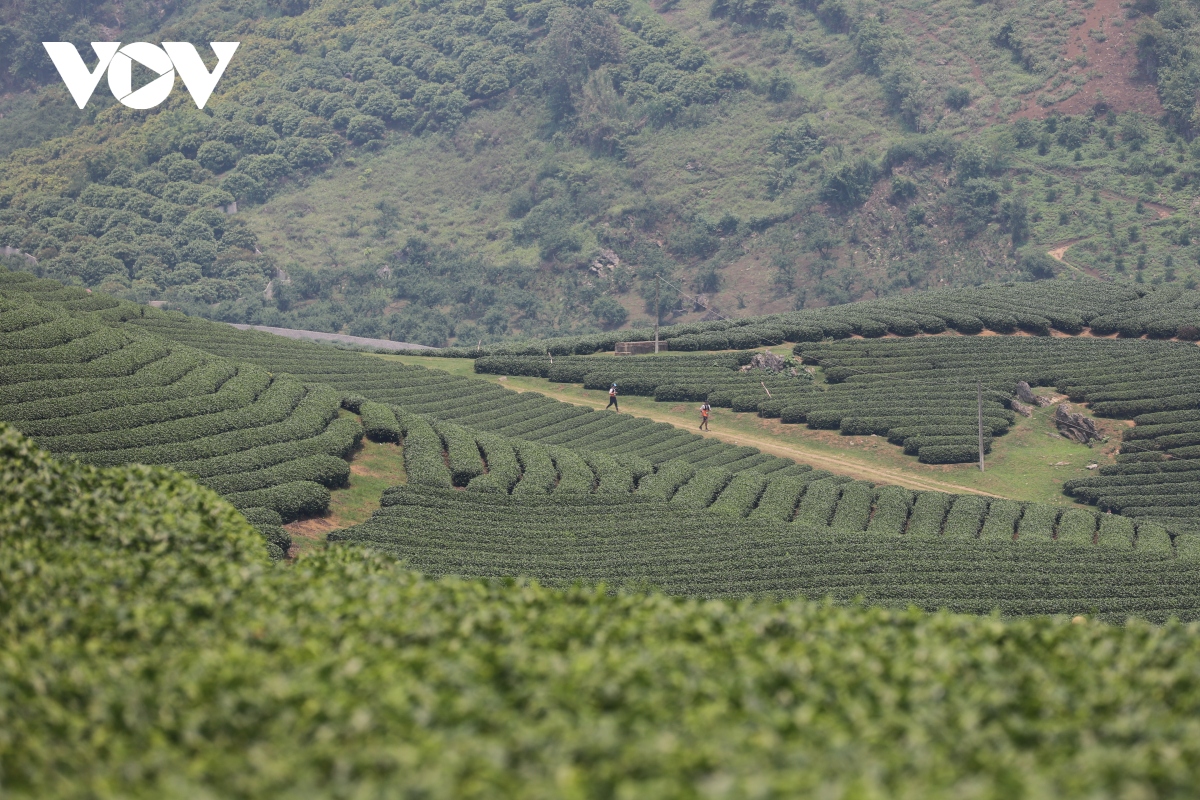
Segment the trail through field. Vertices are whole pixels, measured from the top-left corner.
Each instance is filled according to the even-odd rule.
[[[428,346],[419,344],[333,333],[259,325],[229,323],[232,327],[244,330],[255,330],[275,334],[289,339],[323,341],[400,351],[404,350],[425,349],[433,349]]]
[[[1086,237],[1069,240],[1060,244],[1047,251],[1047,254],[1064,265],[1077,272],[1099,280],[1108,280],[1109,278],[1093,268],[1083,267],[1078,266],[1066,260],[1065,254],[1070,247],[1085,239]]]
[[[767,454],[793,459],[812,466],[860,479],[897,485],[916,490],[967,493],[995,497],[1000,496],[961,485],[924,478],[916,478],[905,473],[867,464],[851,457],[831,456],[822,452],[804,447],[801,443],[782,444],[767,437],[761,437],[738,432],[728,432],[717,429],[710,431],[707,435],[731,444],[755,447]],[[697,432],[691,423],[684,424],[668,415],[640,409],[637,416],[657,422],[662,422],[693,433]],[[607,399],[576,398],[566,399],[559,396],[558,400],[576,405],[583,405],[602,410]]]
[[[373,442],[365,438],[348,458],[351,473],[347,486],[332,489],[330,506],[323,515],[293,521],[283,526],[293,535],[293,546],[288,555],[292,558],[323,543],[329,532],[365,522],[379,506],[380,497],[386,488],[407,482],[403,461],[403,448],[393,444]]]
[[[1056,260],[1065,262],[1064,256],[1068,248],[1080,240],[1078,238],[1059,245],[1048,251],[1049,255]]]

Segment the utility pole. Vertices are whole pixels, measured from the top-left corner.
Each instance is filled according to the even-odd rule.
[[[984,458],[984,439],[983,428],[982,405],[982,382],[978,380],[977,389],[978,427],[979,464],[981,472],[985,471]]]
[[[660,306],[659,302],[661,278],[660,274],[656,274],[655,304],[656,316],[655,321],[654,344],[654,350],[655,354],[659,353],[659,334],[660,310]]]

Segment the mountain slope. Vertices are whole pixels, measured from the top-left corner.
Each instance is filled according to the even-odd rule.
[[[243,42],[206,112],[198,112],[182,92],[152,112],[133,112],[97,98],[70,135],[12,155],[0,172],[0,243],[36,257],[41,271],[143,300],[157,299],[221,319],[331,330],[436,344],[620,327],[652,315],[656,274],[665,278],[662,307],[672,320],[696,319],[712,306],[728,317],[849,301],[929,287],[1066,271],[1124,282],[1195,284],[1200,250],[1193,243],[1196,159],[1188,106],[1196,11],[1183,2],[1120,8],[1074,2],[844,4],[666,4],[660,8],[619,0],[568,10],[547,2],[521,5],[383,3],[365,7],[331,2],[264,5],[197,2],[127,27],[141,36]],[[0,139],[38,119],[62,118],[63,87],[44,71],[21,78],[35,93],[18,97],[0,124]],[[1156,82],[1165,126],[1147,114]],[[238,214],[219,214],[236,199]]]

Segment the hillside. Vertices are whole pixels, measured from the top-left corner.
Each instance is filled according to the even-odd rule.
[[[1200,780],[1200,156],[1200,0],[117,0],[0,2],[0,795],[6,798],[955,798],[1188,798]],[[238,42],[232,63],[202,111],[182,85],[149,111],[124,106],[114,74],[78,109],[41,43],[74,42],[90,70],[93,42],[193,42],[210,68],[210,42]],[[342,334],[322,343],[246,328]],[[617,355],[624,343],[653,339],[654,353]],[[155,77],[139,64],[131,89]]]
[[[1007,278],[1041,279],[1055,272],[1137,286],[1195,286],[1200,245],[1195,245],[1194,49],[1198,11],[1186,2],[915,2],[897,4],[668,2],[657,6],[615,0],[572,10],[548,1],[519,5],[299,2],[222,4],[200,1],[87,11],[29,4],[8,9],[0,34],[29,56],[3,79],[12,92],[0,101],[0,244],[32,255],[41,274],[225,320],[326,330],[438,345],[630,327],[652,316],[655,275],[666,277],[662,304],[668,321],[747,316]],[[131,38],[243,42],[204,113],[180,90],[157,110],[133,113],[98,94],[80,113],[36,47],[37,37],[98,36],[105,32]]]
[[[702,601],[574,587],[560,592],[521,582],[431,581],[383,559],[341,546],[271,570],[255,537],[226,504],[182,476],[141,468],[94,469],[54,460],[0,424],[0,506],[22,508],[21,518],[0,514],[1,658],[0,765],[6,796],[47,798],[104,794],[168,798],[417,793],[436,798],[631,793],[684,794],[719,783],[729,795],[840,786],[883,796],[986,796],[990,786],[1029,796],[1088,796],[1122,787],[1170,797],[1187,795],[1196,778],[1195,738],[1185,735],[1197,710],[1192,691],[1198,642],[1191,626],[1115,626],[1053,618],[1007,620],[811,603]]]
[[[474,369],[606,387],[671,403],[707,401],[738,414],[854,435],[882,436],[922,463],[968,466],[978,458],[974,378],[986,377],[985,451],[1003,457],[1016,418],[1010,392],[1022,378],[1091,405],[1092,413],[1138,423],[1118,430],[1100,473],[1073,480],[1062,488],[1081,502],[1050,504],[982,493],[954,494],[954,477],[926,475],[910,490],[845,475],[832,463],[821,468],[632,414],[596,411],[533,391],[515,392],[496,382],[209,322],[72,289],[22,273],[1,273],[6,384],[0,416],[50,449],[93,464],[161,463],[192,474],[239,506],[275,548],[289,548],[289,532],[312,536],[307,520],[320,519],[341,492],[357,493],[353,464],[360,436],[397,445],[396,487],[375,490],[375,513],[326,538],[392,553],[428,574],[525,575],[556,585],[582,579],[711,596],[784,593],[981,612],[997,608],[1008,614],[1091,611],[1105,619],[1193,617],[1195,550],[1195,395],[1190,386],[1198,351],[1193,343],[1056,337],[943,335],[845,341],[851,331],[913,319],[875,301],[806,312],[808,323],[779,333],[818,371],[755,372],[750,351],[622,358],[595,356],[489,356],[475,359]],[[1001,306],[1027,326],[1036,307],[1065,327],[1074,319],[1100,327],[1099,309],[1122,312],[1128,324],[1149,324],[1169,306],[1140,307],[1136,294],[1092,284],[1101,294],[1081,292],[1081,284],[1046,282],[991,290],[944,290],[939,305],[953,318],[955,296],[997,326]],[[772,320],[691,336],[763,336]],[[447,360],[408,355],[407,360],[435,364]]]

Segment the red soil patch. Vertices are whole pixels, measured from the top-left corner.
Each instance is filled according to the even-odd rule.
[[[1115,112],[1136,111],[1158,117],[1163,113],[1154,82],[1130,76],[1137,75],[1135,20],[1126,20],[1119,0],[1096,0],[1091,9],[1083,9],[1087,19],[1083,24],[1070,30],[1064,61],[1072,61],[1081,54],[1087,58],[1087,67],[1072,66],[1067,74],[1094,72],[1100,75],[1086,83],[1077,93],[1063,101],[1047,107],[1033,102],[1013,116],[1041,119],[1053,112],[1071,115],[1086,113],[1101,99]],[[1107,37],[1105,42],[1097,42],[1088,34],[1092,30],[1102,30]],[[1114,17],[1121,21],[1120,27],[1110,24]],[[1057,91],[1046,86],[1046,92]]]

